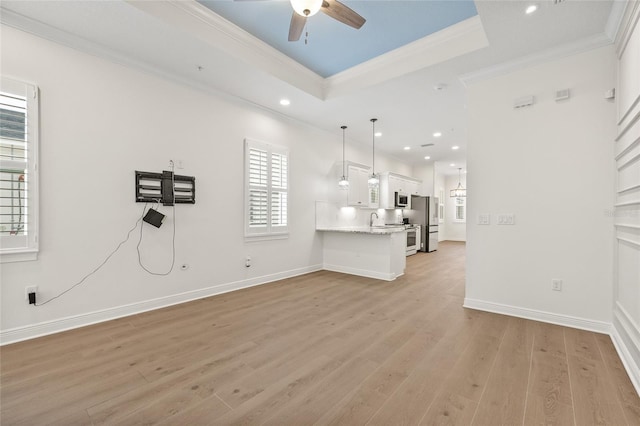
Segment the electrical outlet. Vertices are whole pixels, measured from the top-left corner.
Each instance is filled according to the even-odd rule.
[[[245,260],[245,265],[247,268],[251,267],[251,257],[249,256],[247,256]]]
[[[168,164],[170,168],[172,167],[175,169],[184,169],[184,161],[180,159],[176,160],[169,160]]]
[[[557,291],[562,291],[562,287],[563,281],[560,279],[552,279],[552,290]]]
[[[35,293],[37,294],[38,287],[36,286],[28,286],[26,287],[25,288],[25,300],[29,301],[29,293]]]

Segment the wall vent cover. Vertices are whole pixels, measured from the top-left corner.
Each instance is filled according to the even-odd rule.
[[[534,104],[535,100],[534,96],[524,96],[526,97],[519,98],[514,101],[514,109],[518,109],[526,107],[531,106]]]
[[[555,100],[556,102],[569,99],[570,97],[570,90],[568,89],[562,89],[564,90],[560,90],[556,91],[555,96]]]

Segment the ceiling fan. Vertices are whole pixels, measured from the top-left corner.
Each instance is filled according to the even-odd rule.
[[[294,10],[291,20],[288,37],[288,41],[298,41],[305,26],[307,18],[321,11],[332,18],[340,22],[357,29],[361,28],[366,21],[363,17],[342,3],[337,0],[289,0]]]

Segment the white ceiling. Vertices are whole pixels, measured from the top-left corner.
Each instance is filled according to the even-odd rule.
[[[450,171],[456,175],[458,164],[466,162],[466,120],[464,82],[505,71],[521,65],[611,43],[624,6],[622,1],[565,0],[557,5],[553,1],[495,0],[476,0],[477,16],[328,78],[323,78],[212,12],[194,0],[158,1],[33,1],[2,0],[0,19],[3,23],[79,49],[205,90],[238,98],[332,132],[341,141],[341,125],[348,125],[347,137],[351,141],[371,146],[371,117],[377,117],[376,129],[384,134],[376,140],[376,149],[411,164],[422,164],[426,154],[439,164],[457,163]],[[525,15],[524,10],[529,3],[538,3],[539,9],[534,15]],[[286,108],[279,105],[280,98],[289,98],[292,104]],[[437,140],[432,135],[436,130],[444,134]],[[446,85],[445,90],[435,91],[435,85]],[[433,147],[421,148],[425,143],[435,143]],[[461,148],[453,152],[453,144]]]

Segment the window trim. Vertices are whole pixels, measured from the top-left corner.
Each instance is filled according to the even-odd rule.
[[[280,239],[286,239],[289,235],[289,229],[290,181],[290,158],[289,151],[286,147],[260,141],[254,139],[246,138],[244,150],[244,233],[245,241],[260,241]],[[249,200],[250,194],[249,171],[250,151],[252,148],[267,152],[267,224],[264,230],[251,229],[249,225]],[[271,200],[272,192],[286,192],[287,202],[286,212],[287,222],[286,226],[279,226],[274,231],[272,222]],[[286,156],[287,161],[286,184],[286,188],[274,187],[272,183],[272,177],[271,173],[272,169],[272,154],[278,154]]]
[[[446,211],[444,193],[444,189],[440,187],[438,202],[439,200],[438,210],[439,208],[438,215],[439,213],[438,222],[440,224],[444,224],[445,222],[445,215]]]
[[[454,197],[454,213],[453,222],[458,223],[466,223],[466,197]],[[458,207],[462,207],[463,216],[465,216],[461,219],[457,218]],[[458,200],[463,200],[459,204]]]
[[[4,263],[37,260],[39,249],[39,143],[39,88],[35,84],[8,77],[3,75],[0,79],[0,91],[25,96],[27,103],[27,133],[29,137],[29,156],[27,160],[27,168],[29,175],[29,183],[28,196],[30,212],[29,229],[26,247],[14,248],[3,248],[4,244],[1,244],[4,237],[0,237],[0,264]]]

